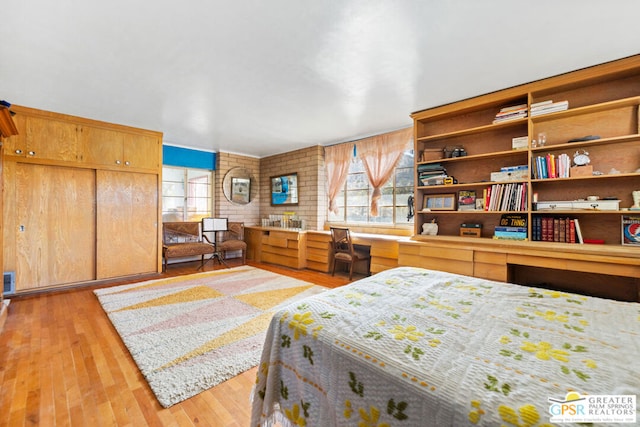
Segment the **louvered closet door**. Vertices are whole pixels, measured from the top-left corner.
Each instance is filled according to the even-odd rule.
[[[16,167],[16,262],[16,286],[19,290],[94,280],[95,271],[95,171],[86,169],[18,163]]]
[[[98,170],[96,172],[97,204],[97,279],[117,277],[143,273],[158,272],[157,221],[158,215],[158,182],[157,175],[151,174]]]

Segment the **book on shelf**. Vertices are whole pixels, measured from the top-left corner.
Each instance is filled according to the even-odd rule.
[[[528,223],[526,214],[503,214],[498,225],[494,227],[494,239],[511,240],[528,240],[528,234],[527,225]]]
[[[530,112],[531,117],[540,115],[547,114],[554,112],[563,111],[568,109],[568,101],[566,100],[555,102],[551,100],[548,100],[536,103],[531,105]]]
[[[493,239],[510,240],[527,240],[527,227],[505,227],[495,226]]]
[[[503,122],[527,117],[528,109],[527,104],[520,104],[501,108],[500,110],[496,115],[493,122],[494,124]]]
[[[568,243],[583,243],[582,233],[580,227],[578,218],[543,216],[537,215],[532,218],[532,241],[538,241]]]
[[[444,184],[444,178],[448,177],[446,169],[439,163],[434,163],[430,164],[421,164],[417,166],[418,178],[422,186],[436,185],[440,185]]]
[[[625,245],[640,246],[640,216],[622,215],[621,222],[622,230],[621,228],[622,240],[622,244]]]
[[[520,182],[512,182],[510,183],[497,183],[490,186],[483,192],[485,211],[522,211],[526,209],[527,203],[527,187],[526,183]]]
[[[549,154],[542,156],[538,156],[532,157],[533,173],[534,179],[566,178],[570,177],[571,159],[567,154],[563,153],[559,155]]]

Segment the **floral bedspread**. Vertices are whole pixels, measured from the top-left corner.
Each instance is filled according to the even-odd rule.
[[[377,426],[551,426],[550,399],[563,402],[579,395],[640,395],[640,305],[515,285],[411,267],[399,267],[308,298],[283,309],[273,318],[267,335],[254,389],[251,426],[271,426],[278,422],[285,426]]]

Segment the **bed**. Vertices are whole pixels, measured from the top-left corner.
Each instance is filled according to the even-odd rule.
[[[640,391],[640,305],[492,281],[413,267],[399,267],[311,297],[282,309],[273,317],[267,335],[252,397],[252,426],[374,426],[547,426],[559,421],[577,421],[586,407],[590,412],[585,415],[606,422],[619,416],[634,421],[637,417],[635,399]],[[618,401],[600,400],[599,410],[589,396],[618,396]]]

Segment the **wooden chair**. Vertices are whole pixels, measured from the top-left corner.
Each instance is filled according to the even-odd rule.
[[[349,228],[334,227],[330,227],[332,239],[333,257],[333,262],[332,277],[335,273],[336,265],[339,262],[344,263],[349,265],[349,280],[352,280],[352,277],[354,266],[357,262],[363,261],[367,261],[367,275],[370,275],[370,267],[371,259],[370,254],[363,251],[355,250],[351,238]]]
[[[222,253],[223,258],[225,258],[227,252],[241,251],[242,255],[242,264],[246,264],[246,257],[247,245],[244,239],[244,222],[228,222],[228,231],[221,232],[221,238],[217,245],[217,250]]]

